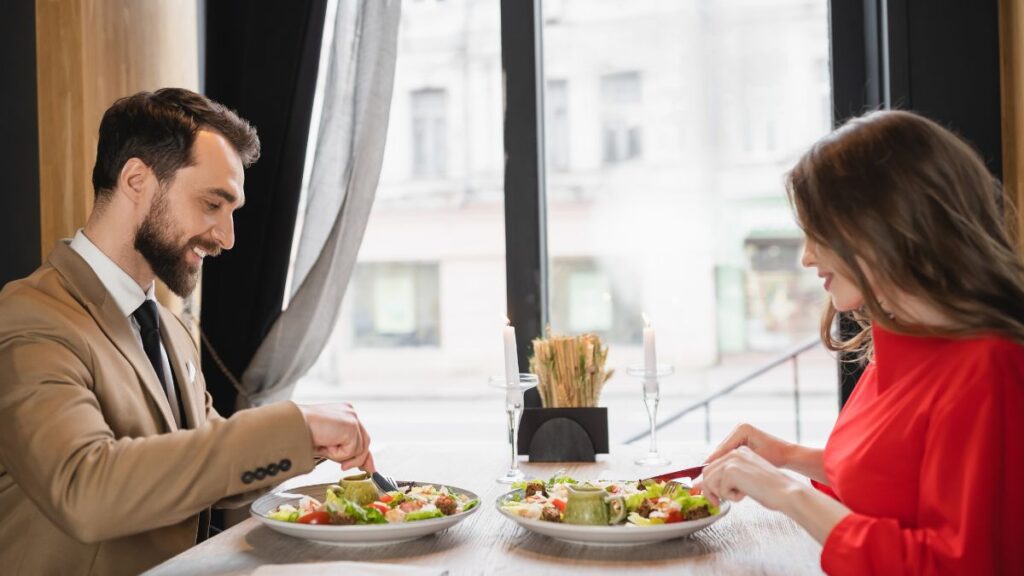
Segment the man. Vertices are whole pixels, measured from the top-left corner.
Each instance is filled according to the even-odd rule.
[[[296,407],[291,401],[243,411],[225,420],[217,414],[206,391],[196,344],[178,319],[154,301],[154,278],[184,297],[195,288],[202,261],[234,246],[232,213],[244,204],[244,169],[258,158],[259,142],[253,127],[222,106],[186,89],[163,89],[153,93],[143,92],[117,101],[102,117],[93,182],[97,201],[85,227],[72,240],[59,242],[44,265],[27,278],[8,284],[0,294],[0,571],[9,574],[136,574],[195,544],[202,514],[222,498],[238,499],[310,470],[317,455],[372,470],[369,437],[349,404]]]

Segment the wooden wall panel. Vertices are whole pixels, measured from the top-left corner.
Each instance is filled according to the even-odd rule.
[[[139,91],[175,86],[198,90],[197,0],[36,0],[36,26],[40,175],[41,260],[48,254],[57,240],[70,236],[85,223],[93,203],[91,173],[95,159],[98,127],[103,113],[116,99]],[[161,286],[158,291],[161,300],[181,314],[184,306]],[[198,319],[198,300],[184,304],[187,313]]]
[[[1015,230],[1019,250],[1024,254],[1024,10],[1018,0],[1000,0],[1001,107],[1003,144],[1003,175],[1004,191],[1014,210],[1008,210],[1008,216],[1013,219],[1011,229]]]

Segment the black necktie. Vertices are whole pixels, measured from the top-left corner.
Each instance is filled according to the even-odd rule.
[[[140,332],[144,350],[167,396],[173,414],[178,425],[182,425],[180,405],[178,395],[172,384],[166,383],[161,352],[161,344],[158,312],[156,303],[152,300],[146,299],[133,314],[140,327]]]

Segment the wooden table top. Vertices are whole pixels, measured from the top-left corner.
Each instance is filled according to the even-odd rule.
[[[637,573],[760,574],[820,574],[820,546],[804,530],[781,513],[770,511],[748,499],[734,504],[730,513],[713,525],[686,538],[635,547],[597,547],[565,543],[531,533],[501,515],[494,507],[494,500],[510,488],[494,481],[507,467],[507,445],[478,443],[437,446],[419,441],[376,447],[374,454],[378,469],[400,480],[413,480],[451,485],[478,493],[484,509],[443,533],[400,544],[359,547],[333,546],[292,538],[273,531],[251,518],[146,572],[154,576],[206,574],[248,574],[261,565],[308,562],[353,561],[447,569],[450,574],[621,574],[627,571]],[[638,446],[614,446],[610,455],[600,455],[596,463],[520,463],[527,476],[546,478],[561,468],[577,479],[619,478],[632,479],[701,462],[711,448],[698,444],[666,444],[661,450],[673,463],[663,470],[643,469],[632,463],[646,448]],[[287,481],[281,488],[336,481],[342,475],[336,463],[325,462],[310,474]]]

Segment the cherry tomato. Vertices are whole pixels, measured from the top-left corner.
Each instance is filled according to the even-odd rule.
[[[550,503],[562,512],[565,512],[566,507],[566,503],[563,501],[559,499],[552,499]]]
[[[308,524],[329,524],[329,514],[325,511],[314,511],[316,512],[311,512],[299,518],[297,522]]]
[[[391,509],[388,505],[380,501],[374,502],[369,505],[381,512],[382,514],[386,514]]]
[[[389,503],[394,499],[392,495],[387,494],[383,494],[379,499],[379,501],[385,503]]]
[[[677,510],[671,510],[668,514],[666,519],[666,523],[671,523],[680,522],[684,520],[683,516],[681,512]]]

